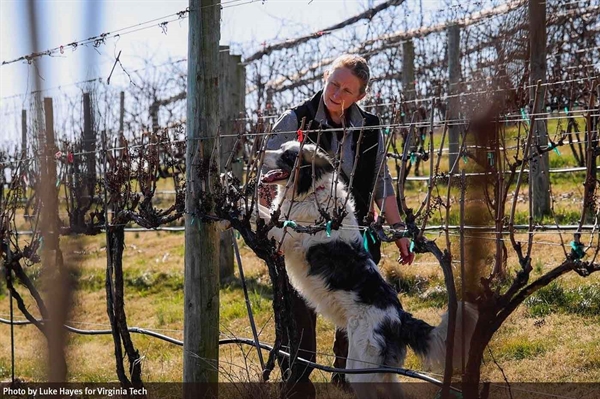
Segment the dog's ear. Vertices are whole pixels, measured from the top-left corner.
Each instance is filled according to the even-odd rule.
[[[279,167],[286,170],[291,171],[292,170],[298,155],[298,151],[297,148],[292,147],[290,148],[286,148],[281,155],[280,160],[281,162],[278,161]]]
[[[312,171],[312,156],[313,152],[308,147],[303,151],[299,166],[297,188],[297,194],[300,195],[308,193],[312,188],[313,184]]]
[[[297,194],[300,195],[307,193],[313,188],[313,172],[312,167],[314,155],[314,158],[315,185],[325,175],[329,173],[333,173],[334,169],[332,163],[327,154],[320,150],[316,150],[314,146],[306,146],[302,156],[302,161],[300,167],[297,188]]]
[[[319,167],[320,168],[321,168],[323,173],[333,173],[334,169],[333,164],[331,160],[327,154],[320,150],[317,150],[317,155],[315,158],[315,168]]]
[[[332,173],[334,170],[333,164],[329,157],[325,152],[320,149],[316,149],[315,152],[311,152],[310,156],[310,161],[312,164],[312,158],[314,154],[315,163],[315,171],[317,179],[318,179],[323,175],[327,173]]]

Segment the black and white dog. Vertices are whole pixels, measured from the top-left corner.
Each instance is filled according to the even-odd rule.
[[[434,327],[404,311],[394,288],[385,281],[369,253],[363,247],[362,238],[354,212],[354,205],[351,198],[346,204],[347,213],[341,229],[332,231],[329,238],[325,231],[314,235],[297,233],[289,229],[281,247],[285,256],[286,268],[292,284],[308,303],[321,315],[347,331],[349,343],[347,369],[370,368],[382,366],[402,367],[409,345],[428,366],[438,368],[444,364],[447,318],[443,317],[441,325]],[[300,156],[297,176],[293,168],[301,147],[298,142],[287,142],[279,150],[265,151],[262,183],[278,185],[278,191],[271,208],[260,207],[261,218],[269,218],[271,211],[281,205],[281,215],[287,215],[298,224],[312,225],[320,218],[319,209],[344,206],[348,194],[347,189],[340,178],[336,188],[334,182],[336,173],[328,156],[313,145],[305,145]],[[381,397],[369,383],[397,382],[396,374],[348,374],[346,377],[360,398]],[[476,317],[476,309],[468,304],[467,331],[460,331],[461,314],[457,321],[455,352],[455,364],[460,364],[462,333],[467,334],[464,342],[469,342]],[[290,188],[284,198],[285,186],[290,175],[299,177],[295,185],[295,194]],[[283,236],[283,229],[273,228],[269,234],[279,242]],[[392,396],[399,394],[399,385],[393,384],[398,389]],[[313,161],[315,181],[313,183]]]

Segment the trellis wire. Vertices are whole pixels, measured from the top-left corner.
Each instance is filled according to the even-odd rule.
[[[442,387],[442,382],[419,372],[408,369],[383,366],[368,368],[346,369],[326,366],[295,356],[296,361],[312,368],[331,373],[358,374],[388,373],[393,374],[397,374],[431,383],[438,386]],[[128,331],[132,333],[150,336],[178,346],[183,346],[183,341],[156,332],[151,330],[135,327],[129,327]],[[273,347],[263,343],[258,343],[251,339],[239,338],[232,338],[228,339],[219,339],[219,345],[234,344],[243,344],[256,347],[258,345],[261,349],[271,351]],[[73,333],[84,335],[103,335],[112,334],[112,330],[88,330],[80,329],[64,324],[64,328]],[[0,323],[20,326],[32,324],[29,320],[18,321],[11,321],[0,317]],[[289,353],[282,350],[277,351],[281,356],[290,357]],[[461,393],[459,389],[451,387],[454,392]],[[41,319],[37,322],[46,322]]]

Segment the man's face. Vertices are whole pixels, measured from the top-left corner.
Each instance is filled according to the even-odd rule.
[[[342,67],[336,69],[326,77],[323,98],[324,103],[331,115],[341,115],[345,109],[349,108],[353,104],[363,98],[366,94],[360,92],[361,84],[360,79],[353,75],[350,69]]]

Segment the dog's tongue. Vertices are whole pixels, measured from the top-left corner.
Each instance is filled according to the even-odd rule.
[[[262,180],[263,183],[269,183],[287,178],[288,176],[289,178],[289,173],[288,173],[281,169],[276,169],[270,171],[263,175]]]

